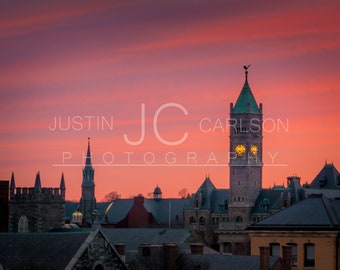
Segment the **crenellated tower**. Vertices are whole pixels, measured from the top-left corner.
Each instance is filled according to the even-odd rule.
[[[262,169],[263,165],[262,160],[262,104],[258,105],[252,92],[248,82],[248,70],[249,66],[244,66],[245,70],[245,82],[234,107],[232,103],[230,105],[230,144],[229,148],[230,156],[229,161],[230,177],[229,217],[232,222],[239,223],[238,228],[245,227],[250,220],[250,214],[262,187]]]
[[[95,189],[94,174],[94,170],[92,166],[91,154],[90,147],[90,138],[88,138],[88,145],[85,166],[83,170],[82,192],[82,195],[80,201],[80,211],[83,215],[84,218],[89,219],[91,218],[91,215],[96,208]]]

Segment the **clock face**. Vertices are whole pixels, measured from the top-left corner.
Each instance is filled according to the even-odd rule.
[[[236,155],[240,157],[244,155],[246,151],[246,147],[244,145],[240,144],[239,144],[235,146],[235,153],[238,154]]]
[[[252,145],[250,149],[250,151],[253,156],[257,155],[258,151],[258,147],[256,145]]]

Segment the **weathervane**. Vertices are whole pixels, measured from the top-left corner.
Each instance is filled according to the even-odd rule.
[[[248,70],[251,65],[250,63],[248,66],[242,66],[244,67],[246,76],[246,80],[247,80]]]

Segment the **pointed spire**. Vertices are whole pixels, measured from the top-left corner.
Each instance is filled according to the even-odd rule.
[[[60,190],[62,190],[62,191],[66,189],[65,184],[64,178],[64,174],[62,173],[60,184]]]
[[[245,72],[245,82],[243,87],[234,107],[232,112],[235,113],[261,113],[261,111],[257,104],[257,103],[248,83],[248,69],[250,66],[249,64],[248,66],[244,66]]]
[[[12,172],[10,184],[10,190],[14,190],[16,187],[15,183],[14,172]]]
[[[87,151],[86,160],[85,166],[89,166],[92,167],[91,155],[90,146],[90,137],[88,137],[88,147]]]
[[[41,182],[40,177],[40,173],[39,170],[36,176],[34,188],[36,190],[41,190]]]

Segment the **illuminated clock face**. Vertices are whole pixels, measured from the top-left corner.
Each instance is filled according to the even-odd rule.
[[[256,145],[252,145],[250,149],[250,151],[253,156],[257,155],[258,151],[258,147]]]
[[[244,155],[246,151],[246,147],[244,145],[240,144],[239,144],[235,146],[235,153],[238,154],[236,155],[240,157]]]

